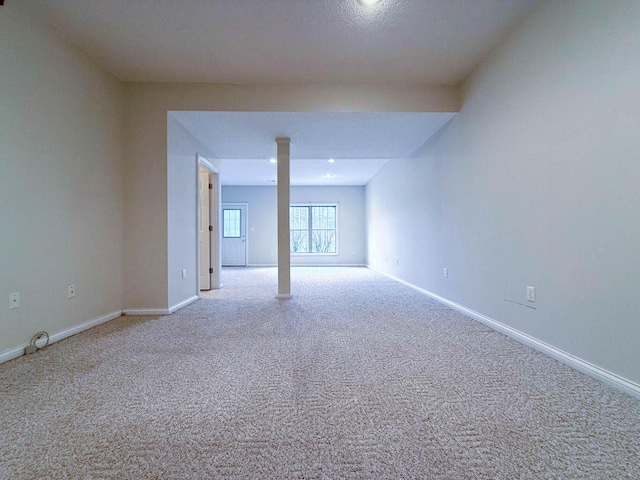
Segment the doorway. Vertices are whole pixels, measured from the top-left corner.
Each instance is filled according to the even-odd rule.
[[[203,291],[221,288],[220,276],[221,268],[220,241],[220,208],[221,204],[219,170],[205,158],[198,154],[197,163],[197,244],[198,291]]]
[[[248,242],[246,230],[248,204],[222,204],[222,266],[247,266],[247,246]]]

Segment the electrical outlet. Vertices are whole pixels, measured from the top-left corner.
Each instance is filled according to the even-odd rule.
[[[76,297],[76,290],[75,285],[69,285],[67,291],[67,295],[68,299],[71,299]]]
[[[186,269],[182,269],[182,279],[186,279],[187,277],[187,271]]]
[[[536,291],[535,287],[531,286],[527,286],[527,301],[531,302],[535,302],[536,300]]]
[[[443,276],[444,278],[448,278],[448,268],[446,267],[444,267],[443,272]]]
[[[19,308],[20,306],[20,292],[16,292],[14,293],[9,294],[9,308],[10,310]]]

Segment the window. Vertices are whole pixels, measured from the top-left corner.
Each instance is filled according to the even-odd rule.
[[[241,209],[223,209],[223,238],[240,238],[240,215]]]
[[[325,254],[337,254],[337,205],[295,205],[290,207],[290,253]]]

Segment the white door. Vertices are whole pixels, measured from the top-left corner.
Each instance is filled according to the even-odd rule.
[[[199,242],[200,264],[199,270],[200,276],[200,290],[211,290],[211,277],[210,270],[211,266],[210,231],[210,205],[209,172],[201,167],[199,175]]]
[[[246,228],[247,204],[222,204],[222,266],[247,266],[247,247]]]

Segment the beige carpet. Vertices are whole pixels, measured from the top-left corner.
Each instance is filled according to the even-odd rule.
[[[169,317],[123,317],[53,345],[33,355],[0,365],[0,478],[95,479],[279,478],[332,479],[350,478],[499,479],[605,479],[640,478],[640,402],[548,358],[393,281],[363,268],[293,268],[293,300],[275,301],[276,269],[226,269],[223,274],[224,288]]]

